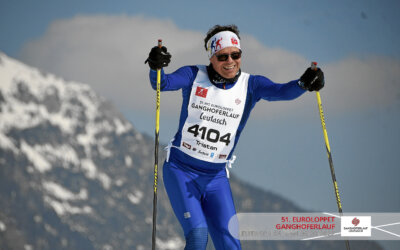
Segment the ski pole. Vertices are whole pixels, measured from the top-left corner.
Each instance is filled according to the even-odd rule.
[[[316,94],[318,105],[320,117],[325,143],[331,173],[334,189],[339,213],[340,213],[341,216],[343,212],[342,210],[342,206],[340,198],[339,191],[336,178],[335,173],[332,157],[327,131],[321,99],[319,91],[316,91]],[[317,63],[312,61],[311,65],[311,69],[313,70],[317,70]],[[345,240],[346,248],[348,250],[350,250],[350,245],[348,240]],[[316,80],[314,78],[313,82]]]
[[[160,88],[161,70],[159,67],[157,70],[156,97],[156,115],[155,136],[155,154],[154,175],[154,186],[153,192],[154,190],[153,203],[153,219],[152,224],[153,222],[152,233],[152,250],[155,250],[156,244],[156,228],[157,206],[157,195],[158,173],[158,159],[159,137],[159,128],[160,106]],[[158,47],[161,48],[162,46],[162,41],[160,38],[158,41]]]

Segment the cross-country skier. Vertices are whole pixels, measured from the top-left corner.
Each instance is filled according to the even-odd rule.
[[[181,111],[178,131],[169,146],[167,157],[163,167],[163,179],[173,210],[183,229],[186,242],[186,250],[198,249],[205,250],[209,232],[217,250],[224,249],[228,250],[241,249],[240,241],[230,234],[228,228],[228,222],[236,213],[226,170],[234,160],[233,152],[251,111],[257,102],[262,99],[269,101],[290,100],[297,98],[307,91],[319,91],[324,85],[324,75],[320,68],[315,70],[308,68],[300,79],[294,80],[284,84],[277,84],[263,76],[253,75],[240,71],[242,53],[239,32],[235,25],[223,26],[216,25],[209,30],[204,40],[210,63],[209,65],[185,66],[170,74],[166,74],[161,70],[161,91],[169,91],[182,90],[183,101]],[[168,52],[166,47],[152,47],[147,61],[151,69],[149,74],[152,87],[156,90],[156,69],[168,66],[171,56]]]

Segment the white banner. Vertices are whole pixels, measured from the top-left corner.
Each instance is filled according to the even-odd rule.
[[[322,212],[320,213],[239,213],[230,219],[229,226],[229,232],[236,238],[242,240],[400,240],[400,213],[344,213],[341,215],[337,213],[332,213]]]

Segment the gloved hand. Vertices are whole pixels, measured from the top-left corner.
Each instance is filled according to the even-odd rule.
[[[323,71],[319,68],[313,69],[310,66],[304,73],[301,77],[298,83],[300,87],[301,87],[306,90],[311,91],[318,91],[323,88],[325,83],[324,79],[324,75]]]
[[[163,45],[160,49],[158,46],[156,46],[152,48],[149,54],[149,56],[145,62],[145,63],[149,62],[148,63],[151,69],[155,70],[159,69],[163,67],[167,67],[170,62],[171,57],[170,53],[167,52],[167,48],[164,46]]]

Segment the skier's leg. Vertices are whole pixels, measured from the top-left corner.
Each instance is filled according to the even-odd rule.
[[[197,184],[193,181],[197,177],[195,173],[188,172],[176,166],[176,164],[171,162],[165,162],[163,169],[163,178],[165,187],[173,210],[183,229],[186,240],[186,245],[185,250],[205,250],[207,245],[208,233],[207,224],[200,204],[201,194]]]
[[[232,236],[229,231],[228,227],[229,219],[236,214],[229,182],[226,176],[220,176],[212,180],[207,187],[207,191],[203,203],[203,209],[207,219],[208,227],[211,236],[216,250],[234,250],[241,249],[240,241]]]
[[[216,250],[223,250],[227,249],[232,250],[241,249],[240,241],[232,236],[229,231],[228,226],[229,221],[236,213],[228,178],[224,175],[220,175],[212,180],[207,187],[206,194],[203,203],[204,214],[206,215],[208,228]]]

